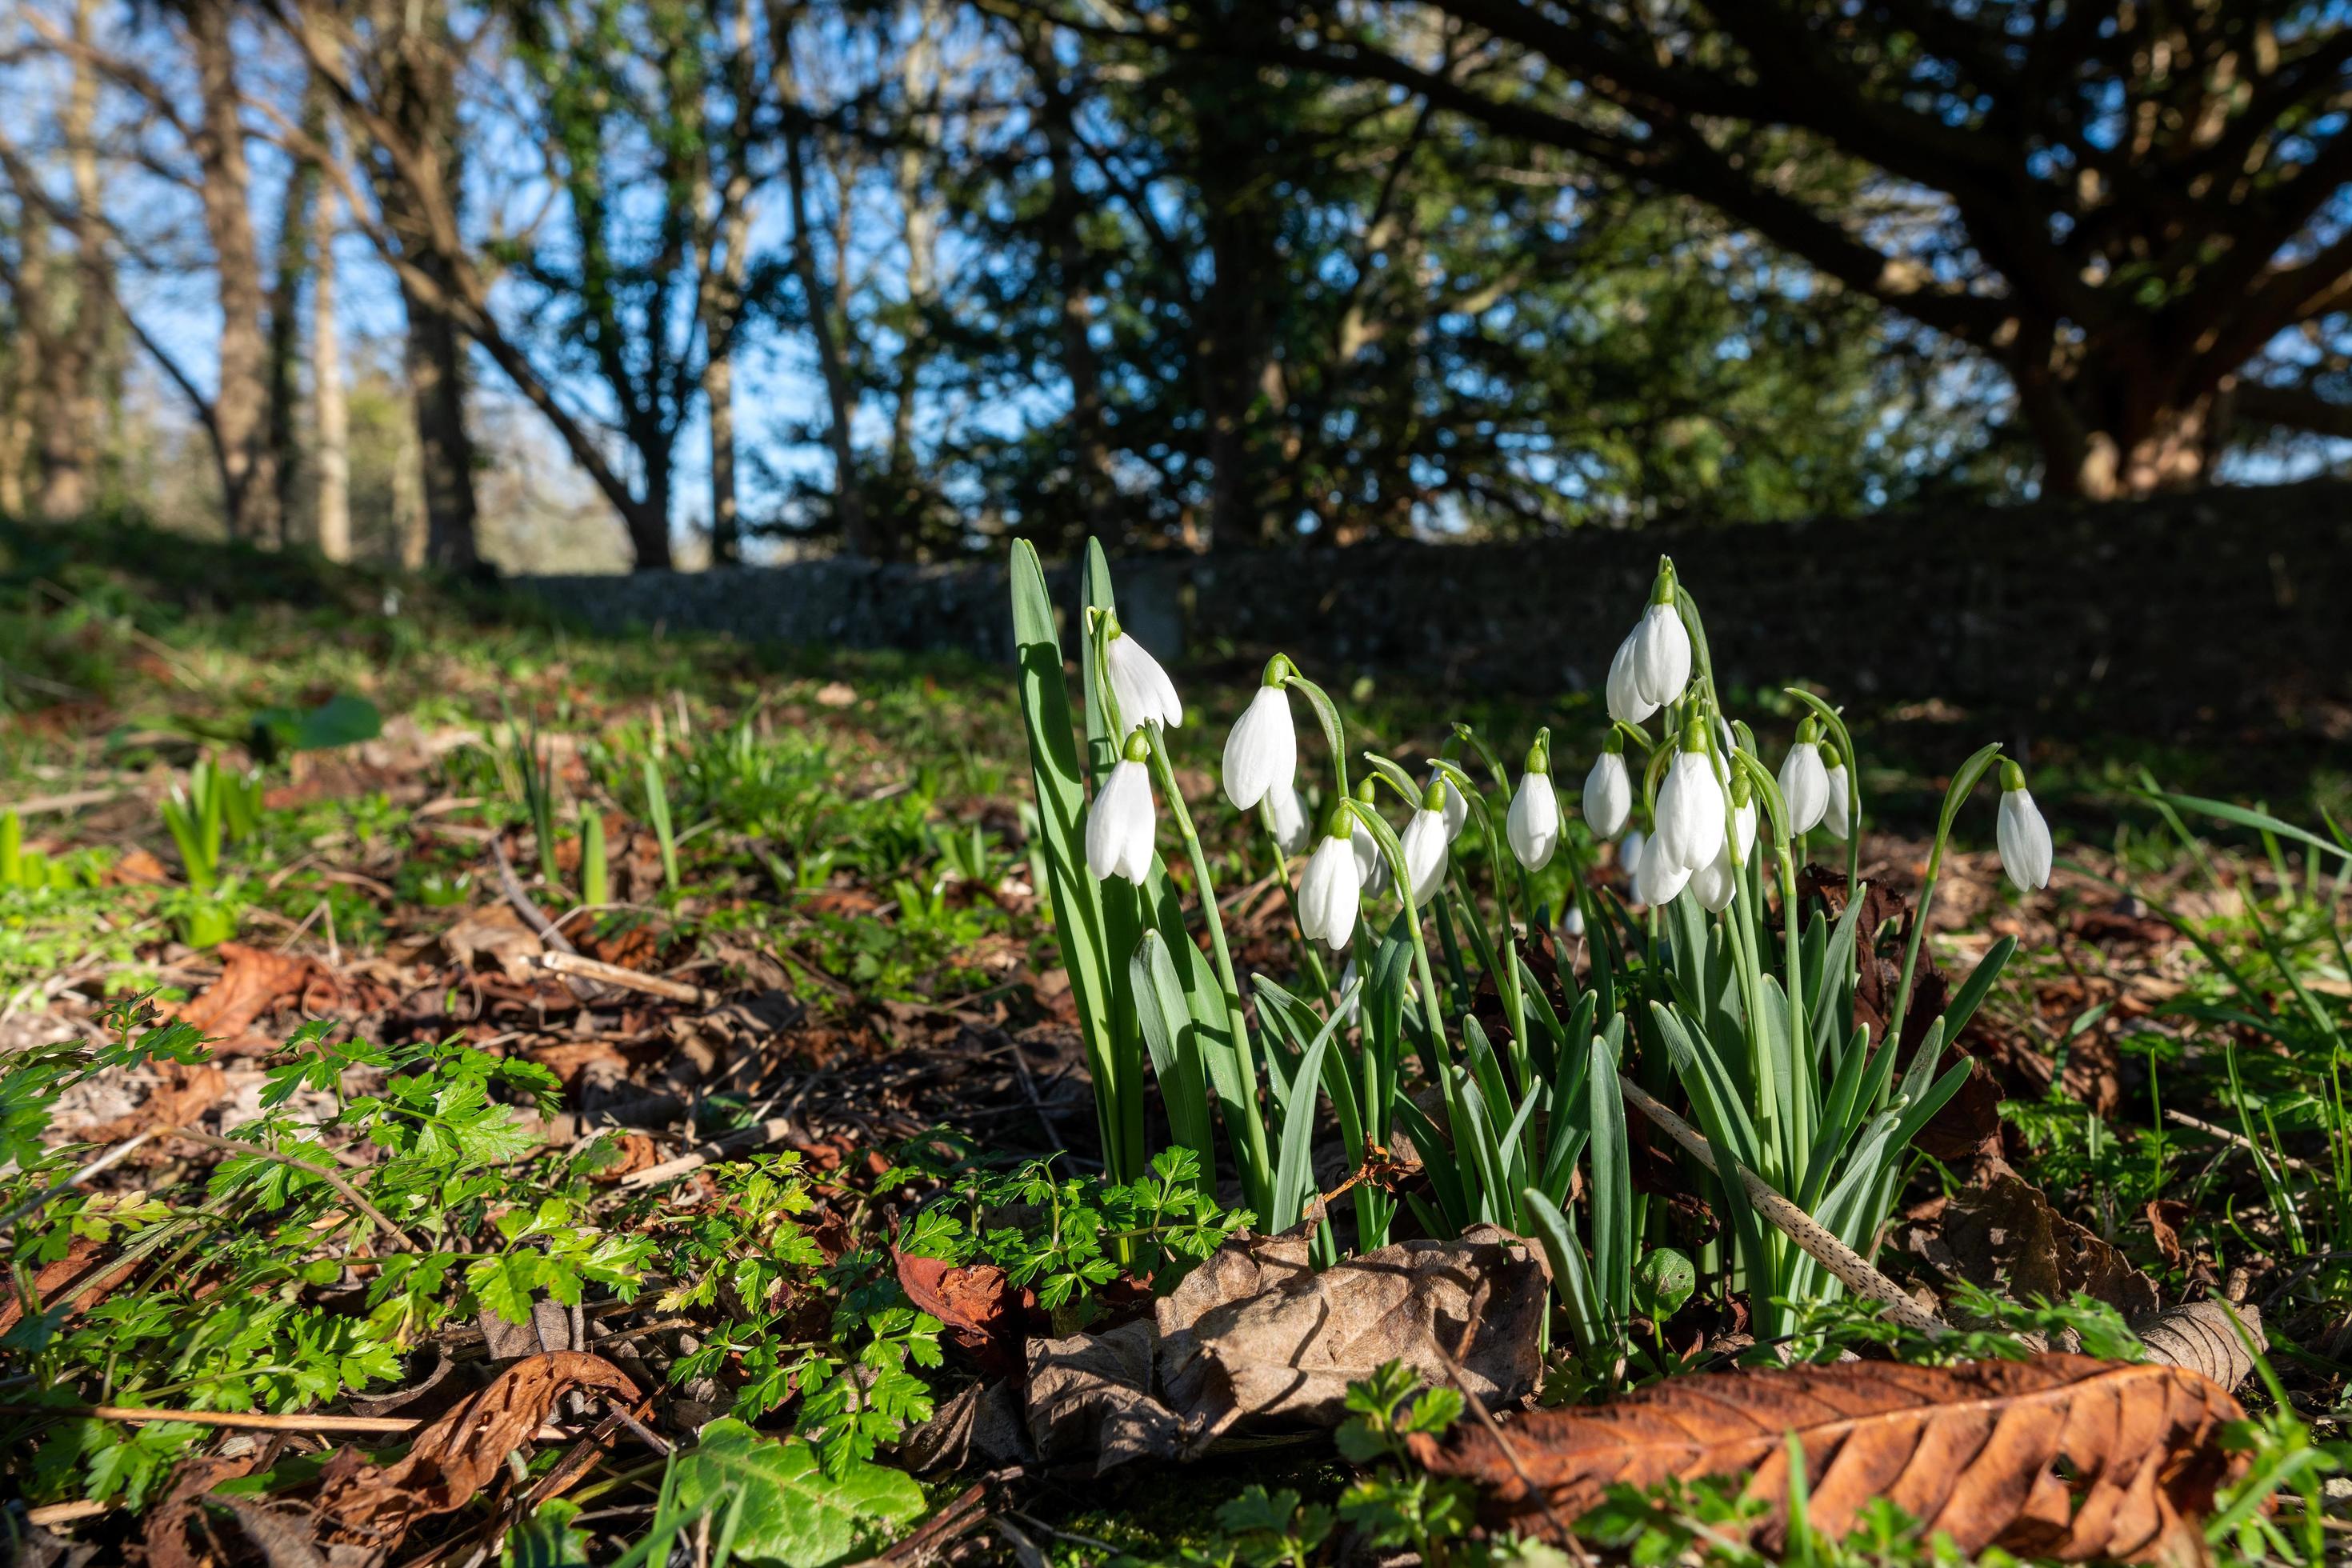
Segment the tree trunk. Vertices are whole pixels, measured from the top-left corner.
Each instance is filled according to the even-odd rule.
[[[1044,121],[1052,185],[1050,225],[1059,300],[1057,311],[1066,374],[1073,391],[1069,425],[1076,510],[1085,532],[1115,548],[1124,542],[1123,532],[1114,534],[1109,503],[1115,491],[1105,427],[1101,376],[1090,334],[1093,317],[1092,270],[1080,226],[1086,207],[1076,179],[1070,104],[1059,83],[1048,74],[1058,68],[1048,50],[1034,60],[1045,102]]]
[[[793,123],[784,132],[786,168],[793,231],[792,243],[794,270],[807,302],[829,413],[828,443],[835,466],[835,505],[845,552],[856,556],[887,559],[887,542],[877,538],[868,521],[859,487],[851,430],[855,399],[835,328],[830,294],[819,276],[807,192],[804,127]]]
[[[421,499],[425,520],[425,563],[463,574],[479,569],[474,480],[475,449],[467,421],[465,338],[447,310],[405,287],[402,289],[408,321],[404,354],[416,431]],[[446,272],[437,257],[425,257],[418,264],[426,273]],[[438,283],[444,300],[447,284]]]
[[[329,561],[345,563],[352,559],[349,484],[348,406],[337,317],[337,271],[332,245],[336,229],[331,202],[318,238],[312,300],[311,358],[317,483],[315,507],[316,545]]]
[[[87,49],[94,45],[95,0],[79,0],[72,21],[76,43],[63,131],[75,200],[72,231],[78,258],[68,319],[37,349],[45,388],[44,407],[31,412],[41,443],[39,512],[53,520],[83,514],[95,503],[100,434],[105,416],[97,382],[112,294],[101,230],[100,189],[94,132],[98,82]],[[52,308],[32,281],[36,246],[46,256],[48,225],[26,212],[29,234],[25,247],[28,289],[25,310],[44,310]]]
[[[2168,373],[2164,355],[2148,344],[2080,345],[2061,353],[2050,352],[2055,331],[2031,332],[2010,364],[2022,412],[2044,458],[2044,493],[2096,500],[2135,498],[2196,487],[2209,481],[2227,433],[2225,410],[2231,377],[2217,387],[2182,386]]]
[[[299,424],[300,395],[301,300],[304,283],[311,269],[321,172],[316,159],[306,155],[297,158],[287,184],[277,244],[276,270],[268,297],[268,439],[276,477],[275,520],[280,543],[290,542],[302,468]],[[325,136],[325,98],[315,79],[305,91],[303,123],[305,135],[315,142]]]
[[[719,255],[704,246],[699,303],[705,340],[705,359],[700,379],[709,424],[711,507],[711,559],[714,565],[734,564],[740,560],[740,524],[732,378],[733,337],[739,322],[750,247],[750,136],[760,110],[752,0],[737,0],[731,14],[727,76],[735,108],[728,137],[725,179],[712,191],[706,150],[697,207],[698,218],[715,196],[718,206],[709,224]]]
[[[231,537],[267,541],[277,534],[276,458],[269,442],[268,360],[260,268],[249,205],[250,179],[241,119],[229,0],[185,0],[185,9],[197,70],[202,114],[196,151],[202,172],[202,207],[215,255],[221,314],[213,426]]]

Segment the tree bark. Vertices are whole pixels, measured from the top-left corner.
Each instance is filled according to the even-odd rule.
[[[329,561],[347,563],[352,558],[349,481],[348,405],[337,315],[337,266],[332,246],[336,229],[330,201],[319,233],[312,296],[310,359],[312,371],[316,484],[314,516],[317,547]]]
[[[268,307],[268,441],[275,468],[277,543],[290,542],[303,467],[299,426],[302,292],[311,270],[321,174],[318,160],[305,153],[297,156],[288,182],[277,242],[277,254]],[[305,92],[303,123],[306,136],[314,142],[324,137],[326,103],[320,85],[314,79]]]
[[[69,297],[69,316],[36,348],[46,389],[45,409],[31,411],[41,444],[39,512],[49,519],[69,519],[84,513],[95,503],[100,434],[105,415],[98,384],[112,290],[100,220],[101,192],[94,133],[98,82],[89,50],[94,43],[95,0],[78,0],[73,19],[75,50],[62,133],[68,151],[75,205],[69,227],[76,248],[76,275]],[[48,225],[28,211],[27,270],[33,259],[34,237],[46,253]],[[37,287],[21,308],[38,311],[51,308]]]
[[[1052,195],[1048,220],[1058,297],[1057,314],[1065,371],[1072,390],[1069,425],[1075,509],[1084,532],[1114,548],[1124,542],[1123,531],[1114,531],[1109,506],[1115,489],[1105,430],[1104,404],[1099,367],[1091,337],[1093,271],[1080,227],[1086,206],[1076,178],[1072,104],[1058,78],[1059,66],[1050,48],[1034,37],[1030,63],[1038,81],[1043,103],[1042,120],[1050,174]]]
[[[879,559],[887,557],[887,542],[877,536],[863,506],[852,436],[855,398],[835,331],[830,292],[824,287],[818,269],[808,195],[804,126],[792,122],[784,132],[785,162],[793,229],[792,244],[794,270],[806,300],[828,405],[828,445],[835,465],[835,509],[846,553]],[[796,104],[786,112],[798,113]]]
[[[250,181],[236,68],[230,0],[183,0],[198,76],[202,111],[195,150],[203,175],[202,208],[214,250],[221,315],[213,428],[231,537],[265,541],[277,535],[277,464],[269,440],[268,359],[264,293],[249,204]]]
[[[712,189],[706,150],[697,205],[698,217],[708,225],[698,298],[706,349],[700,379],[709,427],[711,496],[710,555],[714,565],[732,564],[740,560],[740,525],[733,397],[732,354],[749,258],[751,175],[749,138],[760,110],[751,0],[736,0],[731,16],[727,75],[734,103],[723,179]],[[715,198],[718,209],[706,219],[700,218]]]

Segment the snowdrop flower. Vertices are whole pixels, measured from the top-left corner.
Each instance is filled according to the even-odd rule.
[[[1737,866],[1745,866],[1755,845],[1759,814],[1745,775],[1737,775],[1727,789],[1733,806],[1729,826],[1731,859]]]
[[[1612,658],[1605,686],[1607,710],[1612,719],[1631,725],[1639,725],[1656,710],[1658,705],[1641,697],[1635,679],[1635,658],[1636,635],[1630,635],[1621,644]]]
[[[1665,905],[1681,893],[1691,879],[1690,869],[1672,860],[1664,851],[1663,834],[1651,836],[1644,843],[1633,868],[1632,889],[1633,903],[1654,907]]]
[[[1515,857],[1528,870],[1540,870],[1552,857],[1560,834],[1561,818],[1549,768],[1548,733],[1541,733],[1527,756],[1525,768],[1507,816],[1507,837]]]
[[[1129,729],[1157,721],[1171,730],[1181,727],[1182,703],[1164,668],[1133,637],[1121,633],[1113,618],[1105,656],[1107,675],[1119,710],[1119,721]]]
[[[1154,856],[1155,813],[1147,765],[1148,745],[1140,730],[1129,733],[1122,760],[1116,764],[1097,792],[1087,814],[1086,842],[1088,868],[1098,880],[1118,875],[1140,885],[1148,876]]]
[[[1739,866],[1733,861],[1730,853],[1732,846],[1727,843],[1712,862],[1690,874],[1687,884],[1689,892],[1707,911],[1719,913],[1727,908],[1736,897],[1740,880]]]
[[[1424,796],[1422,807],[1415,812],[1400,840],[1410,886],[1410,900],[1416,909],[1426,908],[1443,886],[1447,869],[1450,837],[1447,832],[1442,795],[1433,786]]]
[[[1324,942],[1335,952],[1346,949],[1352,936],[1360,906],[1360,876],[1345,823],[1335,815],[1307,865],[1297,888],[1297,914],[1303,935]]]
[[[1647,837],[1637,827],[1626,830],[1618,846],[1618,862],[1630,877],[1633,875],[1646,848]]]
[[[1829,803],[1829,783],[1817,738],[1818,725],[1810,716],[1800,726],[1797,738],[1780,769],[1777,779],[1790,817],[1790,829],[1792,836],[1809,833],[1822,821]]]
[[[2053,850],[2050,830],[2028,790],[2021,767],[2005,759],[2002,765],[2002,790],[1997,817],[1997,841],[2003,869],[2021,892],[2029,892],[2047,887],[2053,867]]]
[[[1563,936],[1570,938],[1581,938],[1586,932],[1586,921],[1581,907],[1571,899],[1567,904],[1560,920],[1559,929]]]
[[[1433,767],[1427,788],[1443,794],[1442,808],[1445,822],[1449,843],[1458,838],[1468,818],[1470,808],[1465,798],[1449,777]]]
[[[1254,808],[1276,784],[1294,784],[1297,765],[1297,737],[1286,693],[1280,682],[1288,661],[1279,654],[1266,665],[1265,679],[1229,736],[1224,752],[1223,780],[1224,792],[1234,807],[1245,811]]]
[[[1589,827],[1598,838],[1614,837],[1623,827],[1633,804],[1632,784],[1623,757],[1622,735],[1612,728],[1604,749],[1589,772],[1582,790],[1582,811]]]
[[[1620,647],[1611,668],[1609,693],[1612,714],[1638,724],[1649,712],[1678,700],[1690,681],[1692,645],[1676,606],[1674,571],[1670,561],[1662,558],[1647,609]],[[1642,710],[1636,717],[1617,713],[1621,698],[1631,698],[1627,705]]]
[[[1851,836],[1851,780],[1847,765],[1833,747],[1824,747],[1826,767],[1824,773],[1825,798],[1822,822],[1834,838],[1843,841]]]
[[[1310,835],[1310,826],[1304,805],[1294,785],[1286,780],[1278,782],[1269,789],[1261,802],[1261,809],[1265,813],[1267,827],[1280,852],[1286,857],[1298,854],[1307,847]]]
[[[1664,855],[1663,864],[1670,864],[1686,873],[1697,871],[1714,859],[1726,843],[1726,803],[1724,788],[1708,760],[1697,724],[1687,725],[1681,748],[1669,766],[1655,805],[1655,828],[1648,853]]]

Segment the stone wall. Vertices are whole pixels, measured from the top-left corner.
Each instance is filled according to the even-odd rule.
[[[1781,525],[1583,532],[1536,542],[1472,546],[1381,542],[1346,550],[1136,556],[1114,564],[1123,621],[1162,657],[1240,666],[1279,646],[1328,682],[1371,668],[1533,692],[1600,683],[1613,646],[1638,610],[1659,552],[1670,552],[1704,609],[1720,679],[1731,687],[1809,679],[1872,705],[1934,698],[1980,706],[2067,710],[2095,705],[2110,721],[2223,721],[2352,700],[2352,485],[2317,483],[2097,507],[2050,504],[1960,515],[1888,516]],[[1003,565],[885,566],[830,560],[717,573],[523,579],[519,584],[596,628],[694,630],[779,643],[959,649],[1009,661],[1009,616]],[[1072,574],[1055,570],[1057,602],[1069,602]]]

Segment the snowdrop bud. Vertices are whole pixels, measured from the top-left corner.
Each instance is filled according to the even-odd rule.
[[[1507,816],[1507,836],[1515,857],[1528,870],[1541,869],[1552,857],[1560,833],[1560,816],[1549,768],[1548,743],[1540,737],[1527,757],[1526,767]]]
[[[1644,700],[1640,694],[1635,679],[1635,651],[1639,635],[1638,627],[1622,642],[1612,658],[1605,687],[1607,709],[1612,720],[1637,726],[1656,710],[1658,704]]]
[[[1657,800],[1652,853],[1663,854],[1664,861],[1686,872],[1696,871],[1712,861],[1726,844],[1726,804],[1722,785],[1708,761],[1696,724],[1687,727],[1683,746],[1670,764]]]
[[[1156,721],[1171,730],[1181,726],[1183,705],[1164,668],[1135,638],[1119,631],[1114,619],[1106,651],[1106,668],[1109,684],[1119,709],[1120,722],[1130,729]]]
[[[1140,730],[1129,734],[1122,760],[1111,770],[1089,808],[1087,828],[1087,855],[1089,870],[1098,880],[1118,875],[1140,885],[1152,865],[1155,816],[1149,774],[1144,762],[1149,751]]]
[[[1287,781],[1281,781],[1269,789],[1261,803],[1269,831],[1281,853],[1286,856],[1297,855],[1307,847],[1310,836],[1310,826],[1304,805],[1294,785]]]
[[[1808,717],[1800,727],[1797,740],[1785,759],[1777,779],[1790,817],[1790,829],[1792,836],[1809,833],[1822,821],[1827,807],[1829,786],[1813,720]]]
[[[1825,747],[1824,806],[1822,822],[1833,837],[1842,842],[1851,835],[1851,783],[1847,765],[1833,747]]]
[[[2002,765],[2002,792],[1998,810],[1997,840],[2002,866],[2012,883],[2021,891],[2029,892],[2047,887],[2053,867],[2053,850],[2050,830],[2028,790],[2021,768],[2005,759]]]
[[[1736,897],[1740,879],[1738,869],[1729,856],[1729,844],[1708,865],[1690,873],[1687,889],[1707,911],[1719,913],[1727,908]]]
[[[1612,838],[1624,826],[1633,805],[1633,787],[1622,754],[1622,737],[1612,728],[1602,753],[1596,760],[1584,781],[1581,807],[1589,828],[1598,838]]]
[[[1633,633],[1633,680],[1635,692],[1642,700],[1659,707],[1679,700],[1689,682],[1691,667],[1691,643],[1676,608],[1671,601],[1651,605]]]
[[[1360,878],[1349,839],[1344,836],[1345,824],[1336,816],[1309,859],[1298,886],[1297,912],[1302,933],[1337,951],[1346,949],[1352,936],[1360,906]]]
[[[1449,839],[1441,795],[1433,788],[1402,833],[1401,843],[1410,886],[1411,902],[1417,908],[1426,908],[1444,884],[1448,864]]]
[[[1445,821],[1449,843],[1459,837],[1467,820],[1470,809],[1466,799],[1448,776],[1433,768],[1426,788],[1430,792],[1442,795],[1442,809]]]
[[[1297,737],[1286,693],[1277,682],[1286,662],[1278,654],[1267,666],[1265,679],[1229,736],[1223,758],[1223,790],[1234,807],[1245,811],[1254,807],[1276,783],[1294,784],[1297,764]]]
[[[1645,840],[1633,868],[1632,891],[1634,903],[1654,907],[1665,905],[1681,893],[1691,879],[1690,869],[1670,859],[1664,848],[1663,835],[1654,835]]]

